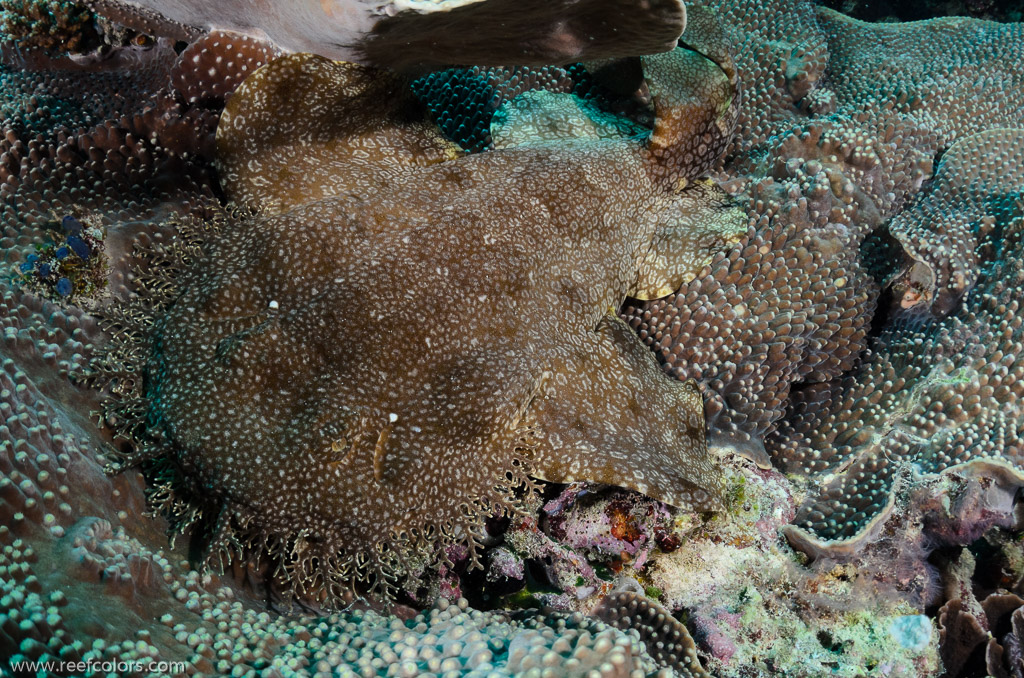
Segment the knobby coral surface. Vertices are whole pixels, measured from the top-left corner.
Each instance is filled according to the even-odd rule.
[[[658,353],[665,368],[680,378],[697,378],[708,396],[709,440],[788,471],[809,476],[826,487],[812,492],[800,515],[802,527],[818,537],[816,544],[859,535],[893,502],[893,474],[929,475],[962,463],[984,469],[989,460],[1019,470],[1011,431],[1020,421],[1014,346],[972,329],[958,333],[960,345],[947,351],[953,361],[1004,362],[1009,384],[978,393],[969,406],[976,427],[966,442],[929,438],[934,423],[915,433],[900,423],[937,417],[948,427],[946,409],[961,407],[944,393],[923,404],[902,388],[943,359],[923,345],[912,320],[892,325],[883,339],[870,340],[871,322],[884,327],[891,303],[940,317],[953,311],[984,270],[982,249],[1013,235],[999,226],[1020,189],[1016,127],[1022,124],[1021,74],[1013,67],[1024,48],[1021,27],[955,18],[907,25],[871,25],[795,3],[779,14],[777,6],[722,3],[719,8],[733,37],[743,93],[739,130],[721,176],[744,198],[755,225],[738,247],[721,256],[673,296],[625,307],[625,318]],[[936,463],[920,467],[914,454],[894,456],[875,446],[905,435],[905,444],[935,450]],[[840,386],[853,370],[882,369],[874,351],[892,351],[890,374],[865,376],[858,396]],[[873,404],[887,397],[932,410],[918,414]],[[893,235],[889,243],[879,244],[883,227]],[[1006,322],[1016,323],[1016,309],[1008,308]]]
[[[71,61],[28,51],[5,58],[2,97],[3,305],[0,465],[0,651],[4,656],[181,659],[200,672],[317,670],[513,672],[558,665],[618,675],[666,664],[701,675],[683,626],[640,597],[613,593],[601,613],[628,634],[580,617],[485,614],[445,605],[404,622],[359,612],[326,617],[277,615],[251,587],[287,576],[317,590],[315,520],[291,541],[267,539],[296,529],[267,517],[296,484],[324,482],[272,464],[267,437],[288,438],[282,448],[316,470],[362,448],[361,482],[389,506],[361,506],[354,515],[389,515],[400,532],[426,513],[463,519],[436,489],[442,463],[408,441],[426,404],[457,407],[468,431],[511,430],[477,414],[500,412],[508,392],[536,396],[510,449],[496,437],[477,445],[493,463],[464,471],[460,496],[489,497],[481,512],[501,513],[504,493],[528,468],[548,479],[592,478],[679,500],[692,478],[659,457],[632,471],[620,456],[645,444],[625,440],[598,474],[599,456],[560,455],[592,443],[570,424],[591,421],[601,442],[634,426],[620,415],[632,405],[660,410],[636,429],[678,455],[677,435],[699,453],[696,434],[665,431],[668,389],[608,312],[626,292],[637,295],[622,311],[668,373],[701,384],[711,443],[787,471],[744,471],[771,480],[772,501],[728,488],[726,505],[753,506],[750,531],[712,519],[674,555],[643,546],[644,562],[601,550],[641,539],[546,535],[540,558],[554,555],[564,593],[543,600],[584,608],[575,596],[606,592],[612,581],[580,553],[623,563],[675,612],[685,606],[704,662],[720,675],[856,673],[852,657],[933,672],[935,640],[921,611],[902,608],[891,633],[875,618],[836,630],[856,614],[827,606],[860,605],[864,579],[893,580],[898,590],[934,587],[923,559],[907,572],[899,549],[972,542],[988,524],[1007,524],[1014,491],[1021,485],[1021,356],[1020,27],[952,18],[909,25],[868,25],[796,0],[712,1],[726,40],[692,43],[684,62],[646,60],[651,85],[600,66],[470,69],[487,86],[420,88],[443,130],[470,150],[499,149],[468,158],[436,132],[394,79],[377,78],[357,97],[368,71],[292,56],[290,73],[342,87],[309,111],[279,98],[276,118],[253,107],[251,125],[269,133],[231,143],[220,161],[231,196],[265,212],[258,219],[224,212],[209,164],[220,106],[229,101],[228,125],[247,104],[234,88],[277,52],[249,37],[208,33],[120,7],[137,27],[192,42],[181,55],[159,40]],[[168,555],[161,517],[143,518],[145,484],[139,473],[102,474],[109,435],[94,426],[101,393],[69,380],[100,352],[106,386],[124,399],[108,424],[151,443],[149,502],[218,548],[276,553],[277,574],[263,561],[238,564],[221,579],[189,570],[182,545]],[[993,675],[1019,675],[1021,613],[1011,594],[945,604],[936,621],[947,672],[986,664]],[[84,259],[105,282],[88,295],[61,295],[41,269],[67,241],[65,216],[97,230]],[[519,273],[545,291],[515,299],[537,312],[521,327],[510,310],[492,307],[509,257],[487,257],[487,247],[517,244],[538,257]],[[790,540],[825,562],[886,539],[892,562],[810,575],[789,561],[775,531],[791,519]],[[296,379],[317,360],[405,378],[347,383]],[[505,572],[528,581],[540,570],[514,542],[528,529],[509,530]],[[289,393],[278,412],[251,406],[256,390],[237,370]],[[475,339],[477,351],[510,356],[500,376],[484,361],[446,360]],[[692,86],[666,109],[658,79],[676,69]],[[350,541],[332,553],[366,544],[369,521],[331,527]],[[543,217],[578,229],[556,243],[529,226]],[[318,506],[291,500],[291,517],[338,511],[329,498]],[[440,383],[469,385],[477,408],[462,407]],[[375,403],[365,437],[350,411],[355,401]],[[414,311],[427,298],[447,326],[424,325]],[[212,423],[190,415],[186,396],[215,405]],[[557,362],[534,392],[525,366]],[[623,228],[587,228],[607,213],[635,219]],[[763,569],[771,575],[752,589],[728,578]],[[340,278],[360,283],[351,303],[338,307]],[[452,248],[426,259],[424,242],[442,235]],[[526,175],[549,162],[573,173]],[[134,299],[107,309],[101,329],[94,304]],[[463,277],[443,286],[430,265]],[[181,376],[197,367],[204,396]],[[709,16],[695,3],[689,18],[698,29]],[[405,253],[406,275],[382,270]],[[610,264],[613,280],[595,283],[591,273]],[[219,396],[250,398],[230,413]],[[891,537],[916,531],[920,541],[900,546]],[[690,393],[678,405],[697,425]],[[458,591],[457,562],[441,566]],[[363,320],[347,335],[340,314]],[[493,531],[450,535],[495,541]],[[607,204],[588,212],[588,189]],[[480,326],[508,330],[483,342]],[[494,230],[499,210],[516,226]],[[734,67],[720,57],[723,43],[736,55]],[[721,124],[686,129],[692,117]],[[148,364],[147,391],[134,370]],[[720,237],[694,241],[693,227]],[[780,610],[792,630],[771,625]],[[423,376],[443,363],[446,379]],[[613,242],[632,255],[609,258]],[[237,466],[246,455],[262,473]]]
[[[808,503],[797,517],[797,524],[827,539],[853,538],[886,514],[894,501],[893,485],[955,468],[986,475],[1010,475],[1018,485],[1022,479],[1022,386],[1018,376],[1023,371],[1020,308],[1022,291],[1021,264],[1020,140],[1024,140],[1024,130],[997,130],[966,138],[950,148],[939,167],[933,189],[953,182],[960,190],[946,194],[961,197],[935,221],[937,230],[959,228],[980,241],[972,255],[977,258],[976,281],[958,312],[939,321],[904,315],[875,341],[872,352],[856,372],[835,383],[806,388],[793,399],[792,413],[774,438],[788,469],[813,469],[830,480],[819,497]],[[917,222],[917,212],[934,214],[930,192],[901,216]],[[986,181],[989,173],[1000,181]]]

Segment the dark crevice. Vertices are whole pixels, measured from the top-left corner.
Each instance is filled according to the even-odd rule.
[[[1024,16],[1024,0],[818,0],[818,4],[835,10],[861,20],[872,22],[915,21],[947,16],[963,16],[1005,22],[1021,21]]]

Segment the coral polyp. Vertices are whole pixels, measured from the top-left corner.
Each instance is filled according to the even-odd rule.
[[[859,22],[810,0],[693,0],[684,10],[678,0],[333,0],[286,3],[88,0],[89,13],[64,0],[0,2],[0,246],[0,674],[87,673],[116,660],[121,674],[311,675],[820,676],[1020,676],[1024,616],[1020,494],[1024,481],[1024,246],[1024,25],[945,17],[904,24]],[[988,0],[966,3],[988,16]]]

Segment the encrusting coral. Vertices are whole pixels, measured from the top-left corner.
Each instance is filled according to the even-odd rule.
[[[795,523],[825,539],[851,539],[888,515],[895,499],[892,486],[952,469],[1006,477],[1014,485],[1024,484],[1024,456],[1019,444],[1024,428],[1021,351],[1023,347],[1018,310],[1021,298],[1021,218],[1022,159],[1019,154],[1024,130],[997,130],[968,137],[950,147],[941,163],[932,187],[954,187],[942,193],[926,193],[900,216],[917,223],[926,221],[915,213],[932,214],[935,232],[960,230],[979,241],[974,255],[981,280],[973,285],[959,311],[943,320],[922,320],[915,314],[905,314],[877,339],[873,352],[853,374],[835,382],[804,389],[794,399],[791,415],[777,432],[774,440],[785,469],[811,470],[830,479],[819,496],[803,507]],[[955,209],[935,212],[935,195],[947,195]]]
[[[685,626],[673,617],[669,611],[659,604],[633,592],[620,592],[607,595],[595,611],[595,616],[612,625],[624,629],[638,629],[642,639],[660,664],[668,666],[678,675],[690,675],[696,678],[711,678],[709,674],[700,666],[694,644]]]
[[[363,579],[389,596],[407,561],[442,558],[444,544],[466,542],[474,563],[484,517],[521,511],[515,491],[532,476],[554,482],[586,480],[625,486],[690,510],[720,507],[721,485],[704,445],[703,405],[695,386],[668,379],[622,321],[610,313],[626,295],[661,294],[698,269],[742,227],[722,199],[705,206],[714,189],[698,183],[696,197],[680,189],[711,165],[727,140],[735,79],[695,52],[681,47],[669,55],[644,58],[658,119],[649,140],[579,134],[576,138],[509,143],[490,153],[452,159],[455,150],[415,116],[414,102],[384,73],[308,55],[285,57],[260,70],[233,95],[220,121],[218,160],[222,185],[233,199],[266,215],[224,228],[199,266],[179,277],[180,294],[157,312],[138,398],[108,412],[123,421],[143,409],[149,435],[132,461],[168,459],[200,490],[174,492],[165,505],[180,512],[179,497],[203,495],[215,556],[273,552],[285,579],[304,594],[340,597],[351,582]],[[280,114],[297,95],[305,106]]]
[[[812,18],[806,6],[794,5],[792,13],[750,12],[748,6],[727,4],[723,22],[739,46],[772,35],[781,39],[736,54],[744,90],[739,133],[725,168],[758,224],[741,243],[669,298],[625,307],[625,317],[656,350],[666,369],[681,378],[696,378],[708,392],[709,439],[766,464],[831,482],[828,469],[851,457],[819,443],[813,451],[796,452],[800,432],[843,431],[867,438],[871,429],[843,399],[832,400],[830,410],[820,398],[837,390],[838,378],[860,366],[881,285],[890,285],[905,307],[936,296],[942,302],[923,304],[939,315],[950,310],[977,277],[970,269],[978,243],[992,228],[984,224],[1000,210],[1018,177],[1013,133],[998,130],[1022,122],[1020,72],[1012,67],[1022,50],[1021,27],[964,20],[935,21],[903,28],[866,25],[824,9]],[[811,498],[801,519],[826,544],[839,528],[847,538],[859,532],[892,496],[885,454],[867,453],[861,466],[846,472],[848,493]],[[872,232],[894,217],[888,228],[906,251],[878,274],[867,253],[877,238]],[[1000,457],[1016,468],[1017,462],[998,431],[981,427],[971,458]],[[946,167],[916,207],[899,213],[933,171],[933,157],[952,145]],[[964,93],[977,86],[1010,93],[975,106]],[[982,419],[1000,421],[1005,401],[981,399]],[[782,55],[794,25],[811,21],[801,43]],[[953,142],[973,135],[973,150],[960,161]],[[977,175],[954,171],[956,163],[986,163]],[[1007,351],[989,343],[985,355],[1003,357]],[[755,182],[747,183],[733,173],[745,168]],[[940,49],[936,38],[949,35],[949,44]],[[864,380],[865,397],[878,383]],[[930,363],[935,357],[922,350],[919,358]],[[853,515],[871,505],[877,507],[854,519]]]
[[[704,2],[689,6],[691,52],[646,59],[650,88],[632,64],[473,68],[426,77],[416,88],[444,132],[477,155],[465,155],[438,133],[396,78],[372,78],[362,99],[349,90],[312,98],[337,117],[278,98],[278,116],[262,113],[239,83],[278,52],[250,36],[201,31],[120,5],[121,14],[148,32],[190,42],[181,55],[163,39],[70,60],[33,50],[7,53],[0,73],[2,258],[9,273],[0,280],[0,660],[29,658],[181,660],[202,673],[499,673],[596,670],[603,675],[650,674],[694,652],[712,675],[926,675],[987,670],[995,676],[1020,674],[1020,584],[998,580],[976,596],[949,593],[938,545],[973,543],[994,524],[1013,529],[1014,494],[1021,484],[1020,243],[1021,27],[953,18],[906,25],[867,25],[799,0],[713,1],[723,33],[702,45]],[[447,536],[481,540],[490,569],[473,580],[468,549],[395,548],[382,562],[404,549],[406,581],[388,579],[400,601],[428,607],[437,594],[487,604],[530,601],[603,615],[611,626],[577,614],[477,612],[445,601],[418,615],[396,603],[405,621],[356,610],[323,617],[278,611],[281,577],[291,576],[301,604],[316,606],[321,583],[307,558],[334,548],[303,535],[288,544],[263,538],[293,529],[265,516],[289,491],[259,493],[240,483],[256,476],[230,465],[259,453],[263,483],[318,486],[290,467],[281,481],[254,440],[264,413],[293,438],[280,448],[293,455],[317,441],[310,470],[360,448],[364,485],[375,492],[414,477],[388,510],[417,509],[408,497],[442,472],[408,446],[413,415],[441,402],[422,395],[445,347],[477,345],[479,355],[502,350],[513,358],[499,381],[473,361],[452,362],[445,384],[472,384],[480,402],[523,391],[518,369],[577,347],[639,345],[609,314],[625,292],[653,298],[681,281],[684,286],[666,299],[631,300],[621,311],[672,375],[697,381],[707,401],[708,440],[757,460],[725,459],[725,512],[693,516],[623,490],[576,483],[521,504],[523,515]],[[530,470],[554,480],[585,476],[549,470],[555,439],[575,436],[573,415],[621,432],[624,420],[587,404],[610,364],[642,365],[641,354],[627,351],[579,359],[594,379],[564,378],[574,363],[565,359],[521,418],[521,450],[479,445],[506,466],[474,464],[479,481],[459,490],[499,498]],[[289,412],[220,410],[212,424],[188,416],[184,370],[199,365],[201,378],[238,368],[267,380],[316,357],[352,357],[369,372],[401,375],[406,381],[363,379],[376,418],[361,443],[324,424],[355,399],[356,384],[295,380]],[[496,212],[530,235],[539,266],[522,269],[546,286],[561,267],[591,262],[581,283],[568,276],[522,327],[474,296],[480,287],[492,302],[502,278],[456,267],[462,254],[487,250],[465,233],[493,233]],[[90,364],[123,401],[107,423],[152,445],[144,471],[103,475],[110,434],[95,427],[102,393],[68,378]],[[82,261],[106,280],[88,295],[60,294],[52,266],[68,214],[96,232]],[[652,256],[615,259],[596,241],[557,247],[529,227],[544,215],[643,249],[638,233],[659,228]],[[186,544],[168,546],[164,532],[193,520],[195,535],[255,556],[218,576],[186,566]],[[673,136],[671,158],[658,160],[659,138],[690,133],[665,109],[664,70],[678,67],[695,83],[676,103],[704,120],[692,142],[698,158],[684,159]],[[226,122],[270,133],[230,141],[219,160],[229,195],[264,212],[255,216],[224,211],[212,166],[215,129],[226,101]],[[364,85],[374,72],[293,55],[277,65],[305,69],[306,84]],[[605,405],[667,408],[664,386],[644,387]],[[336,280],[359,266],[374,273],[341,311]],[[630,478],[622,458],[597,479],[658,493],[650,475]],[[646,189],[626,208],[584,210],[587,189],[614,203],[636,185]],[[427,333],[415,310],[425,298],[451,324]],[[512,337],[485,342],[474,328],[497,319]],[[377,272],[408,251],[419,275]],[[447,234],[457,246],[426,261],[426,242]],[[521,176],[543,158],[575,173]],[[253,396],[254,384],[223,377],[221,393]],[[233,318],[235,304],[254,312],[244,323],[198,316],[209,309]],[[608,213],[642,216],[623,230],[596,221]],[[586,285],[603,265],[617,266],[614,284]],[[667,419],[645,412],[641,430],[660,435]],[[620,506],[651,510],[635,532]],[[686,233],[707,228],[722,236],[695,246]],[[444,288],[427,262],[463,278]],[[142,519],[147,494],[169,516]],[[339,526],[357,548],[368,527]],[[339,331],[341,317],[362,319],[363,332]],[[220,447],[215,458],[198,455],[203,435]],[[1006,558],[1020,558],[1015,532],[1006,532]],[[455,509],[427,491],[422,509]],[[91,304],[114,300],[101,328]],[[808,568],[777,533],[816,558]],[[602,501],[552,506],[587,491]],[[671,385],[650,362],[645,383]],[[509,270],[507,260],[473,256],[493,269]],[[480,431],[496,430],[483,417],[463,417]],[[636,593],[603,595],[625,579]],[[288,507],[291,517],[312,515],[300,500]],[[686,489],[676,468],[663,487]],[[678,405],[696,415],[696,392]],[[405,393],[401,409],[386,393]],[[735,65],[719,56],[728,43]]]
[[[1018,146],[1022,135],[1018,129],[994,129],[964,138],[951,146],[944,154],[931,184],[911,208],[902,212],[889,224],[889,232],[902,246],[905,256],[890,282],[901,306],[907,308],[921,304],[937,315],[945,315],[954,309],[966,291],[974,288],[982,269],[980,246],[986,239],[1003,237],[998,224],[1007,217],[1000,212],[1013,208],[1013,199],[1022,189],[1021,173],[1024,169]]]

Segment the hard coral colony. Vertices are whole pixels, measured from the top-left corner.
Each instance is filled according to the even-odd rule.
[[[238,3],[0,2],[3,50],[0,72],[3,342],[0,346],[0,672],[344,675],[1021,676],[1024,570],[1016,496],[1024,482],[1022,174],[1024,25],[958,18],[871,25],[801,0],[670,1],[297,3],[290,12]]]

